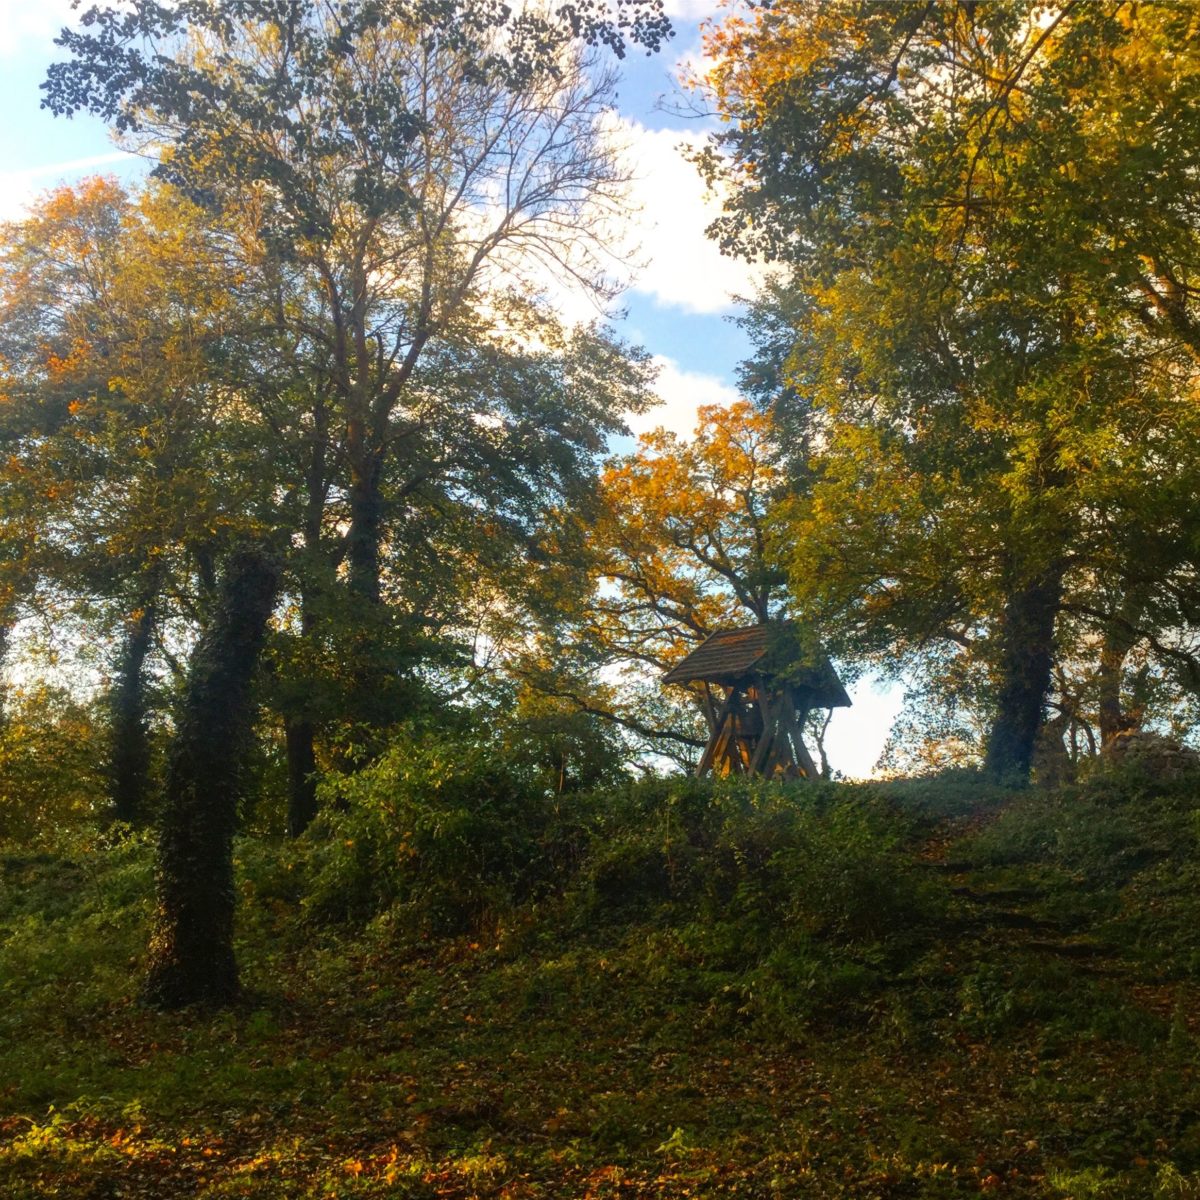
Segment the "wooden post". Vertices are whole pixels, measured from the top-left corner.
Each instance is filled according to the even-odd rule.
[[[716,718],[711,689],[708,681],[703,681],[704,695],[704,710],[710,733],[710,739],[716,732],[718,728]]]
[[[711,691],[705,682],[706,717],[710,720],[710,737],[696,769],[696,777],[702,777],[710,771],[723,776],[734,774],[759,775],[768,779],[777,777],[817,779],[821,776],[803,738],[803,727],[809,711],[806,707],[797,709],[793,688],[784,687],[775,698],[771,696],[762,676],[757,676],[753,685],[732,685],[719,710],[712,715]],[[753,703],[761,720],[761,730],[752,726],[748,706]]]
[[[813,780],[819,778],[819,773],[813,760],[803,740],[803,726],[809,711],[806,707],[798,714],[794,728],[793,737],[798,762],[808,779]]]
[[[696,778],[701,777],[713,767],[722,738],[724,726],[728,718],[735,691],[731,689],[713,723],[713,730],[696,770]]]
[[[756,696],[762,718],[763,731],[749,766],[751,774],[763,774],[769,751],[775,739],[778,714],[768,701],[768,693],[764,682],[760,676],[756,685]]]
[[[782,703],[783,713],[780,723],[780,731],[779,738],[786,753],[779,757],[785,778],[794,779],[802,774],[802,758],[803,744],[799,737],[796,725],[796,713],[790,689],[785,688],[782,694]]]
[[[729,734],[726,743],[726,755],[729,767],[728,773],[744,774],[745,765],[741,740],[743,711],[741,701],[741,691],[736,685],[731,693],[733,700],[728,721]]]

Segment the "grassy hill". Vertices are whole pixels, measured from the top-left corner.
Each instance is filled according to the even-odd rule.
[[[247,836],[239,845],[244,1003],[233,1011],[160,1015],[134,1000],[150,912],[152,848],[144,838],[79,832],[40,852],[10,847],[0,856],[0,1195],[7,1197],[701,1197],[1200,1196],[1200,843],[1200,779],[1161,782],[1121,773],[1055,792],[1001,793],[968,774],[874,786],[714,787],[678,780],[535,804],[480,765],[430,797],[380,776],[298,845]]]

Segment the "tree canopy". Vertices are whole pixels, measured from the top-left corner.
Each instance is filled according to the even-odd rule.
[[[401,725],[453,721],[464,697],[486,704],[472,647],[536,603],[547,528],[594,503],[599,458],[628,413],[650,404],[653,373],[645,352],[625,345],[601,324],[565,328],[544,294],[561,277],[604,304],[620,283],[606,241],[625,208],[626,174],[605,125],[614,75],[589,44],[622,53],[628,40],[654,49],[669,30],[658,3],[516,15],[493,4],[284,4],[252,1],[96,8],[58,39],[70,57],[50,70],[45,101],[57,113],[91,109],[157,162],[150,185],[130,195],[104,180],[59,192],[5,231],[2,289],[12,506],[34,537],[5,539],[3,627],[45,598],[108,612],[111,799],[115,816],[136,821],[150,816],[153,727],[174,724],[160,820],[160,906],[148,994],[163,1003],[185,1003],[207,987],[203,963],[230,939],[230,844],[245,783],[240,767],[258,697],[286,743],[292,833],[301,833],[316,813],[318,771],[361,769]],[[237,988],[225,951],[209,983],[224,999]],[[157,694],[153,685],[167,663],[173,686]]]
[[[137,186],[96,178],[49,193],[0,231],[0,647],[14,665],[0,714],[0,763],[15,779],[0,831],[90,819],[114,847],[155,831],[157,878],[145,999],[164,1007],[237,996],[235,835],[254,829],[297,839],[271,853],[305,869],[272,885],[316,920],[368,916],[433,935],[482,926],[494,898],[510,915],[576,875],[606,904],[644,870],[664,895],[700,844],[778,869],[805,838],[843,831],[828,887],[852,889],[865,928],[874,866],[847,884],[841,861],[868,827],[786,793],[731,790],[740,816],[721,833],[710,793],[669,784],[642,818],[666,830],[663,861],[626,842],[634,773],[719,770],[824,775],[825,713],[809,713],[797,672],[817,642],[850,679],[874,671],[904,683],[911,703],[884,756],[892,770],[982,763],[996,789],[1062,781],[1151,744],[1173,771],[1194,760],[1153,734],[1191,732],[1200,706],[1200,199],[1200,17],[1191,5],[1071,0],[787,0],[730,10],[707,30],[704,86],[720,120],[697,164],[725,201],[711,234],[725,251],[771,267],[736,318],[751,344],[734,404],[700,407],[689,437],[659,428],[631,442],[625,419],[654,405],[656,365],[603,317],[631,274],[617,249],[635,184],[616,134],[614,59],[671,35],[661,0],[513,9],[492,0],[125,0],[82,14],[43,88],[53,113],[96,113],[154,167]],[[696,681],[671,670],[715,633],[752,656]],[[76,653],[57,678],[33,678],[33,626]],[[815,734],[823,762],[779,754],[795,708]],[[705,895],[758,910],[758,884],[733,876]],[[564,318],[563,290],[592,303],[593,322]],[[767,851],[778,820],[800,841]]]
[[[791,502],[793,587],[814,618],[841,630],[845,646],[900,662],[921,659],[965,700],[991,713],[986,755],[994,772],[1028,774],[1042,713],[1070,621],[1078,636],[1107,638],[1107,734],[1115,721],[1112,674],[1133,644],[1154,646],[1163,671],[1189,662],[1192,622],[1167,599],[1194,570],[1194,556],[1161,506],[1194,492],[1195,377],[1191,275],[1197,230],[1191,176],[1200,114],[1194,10],[1176,5],[784,3],[729,20],[710,34],[712,92],[730,128],[717,136],[703,163],[733,189],[714,233],[729,249],[784,263],[786,280],[764,304],[793,330],[786,375],[794,412],[816,413],[814,483]],[[961,654],[986,670],[986,680],[953,666]]]

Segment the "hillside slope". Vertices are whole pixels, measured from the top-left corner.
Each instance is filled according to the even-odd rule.
[[[19,1197],[698,1197],[1199,1196],[1200,780],[1158,784],[1127,774],[1060,791],[1003,795],[966,776],[875,787],[709,789],[682,780],[589,799],[536,829],[521,853],[542,856],[532,884],[507,860],[505,889],[480,866],[476,883],[421,873],[447,824],[427,843],[398,816],[361,859],[362,839],[329,825],[295,848],[247,838],[239,845],[246,1000],[235,1011],[157,1015],[133,1001],[149,913],[150,847],[136,837],[118,843],[80,834],[51,854],[9,850],[0,860],[0,1195]],[[380,892],[380,864],[390,853],[398,879]]]

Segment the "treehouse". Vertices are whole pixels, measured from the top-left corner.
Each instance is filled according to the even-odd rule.
[[[746,774],[771,779],[815,778],[818,772],[801,734],[810,710],[849,706],[851,702],[827,657],[817,647],[806,643],[795,623],[784,621],[716,632],[663,677],[664,684],[701,685],[710,736],[696,771],[699,777],[711,771],[717,775]]]

